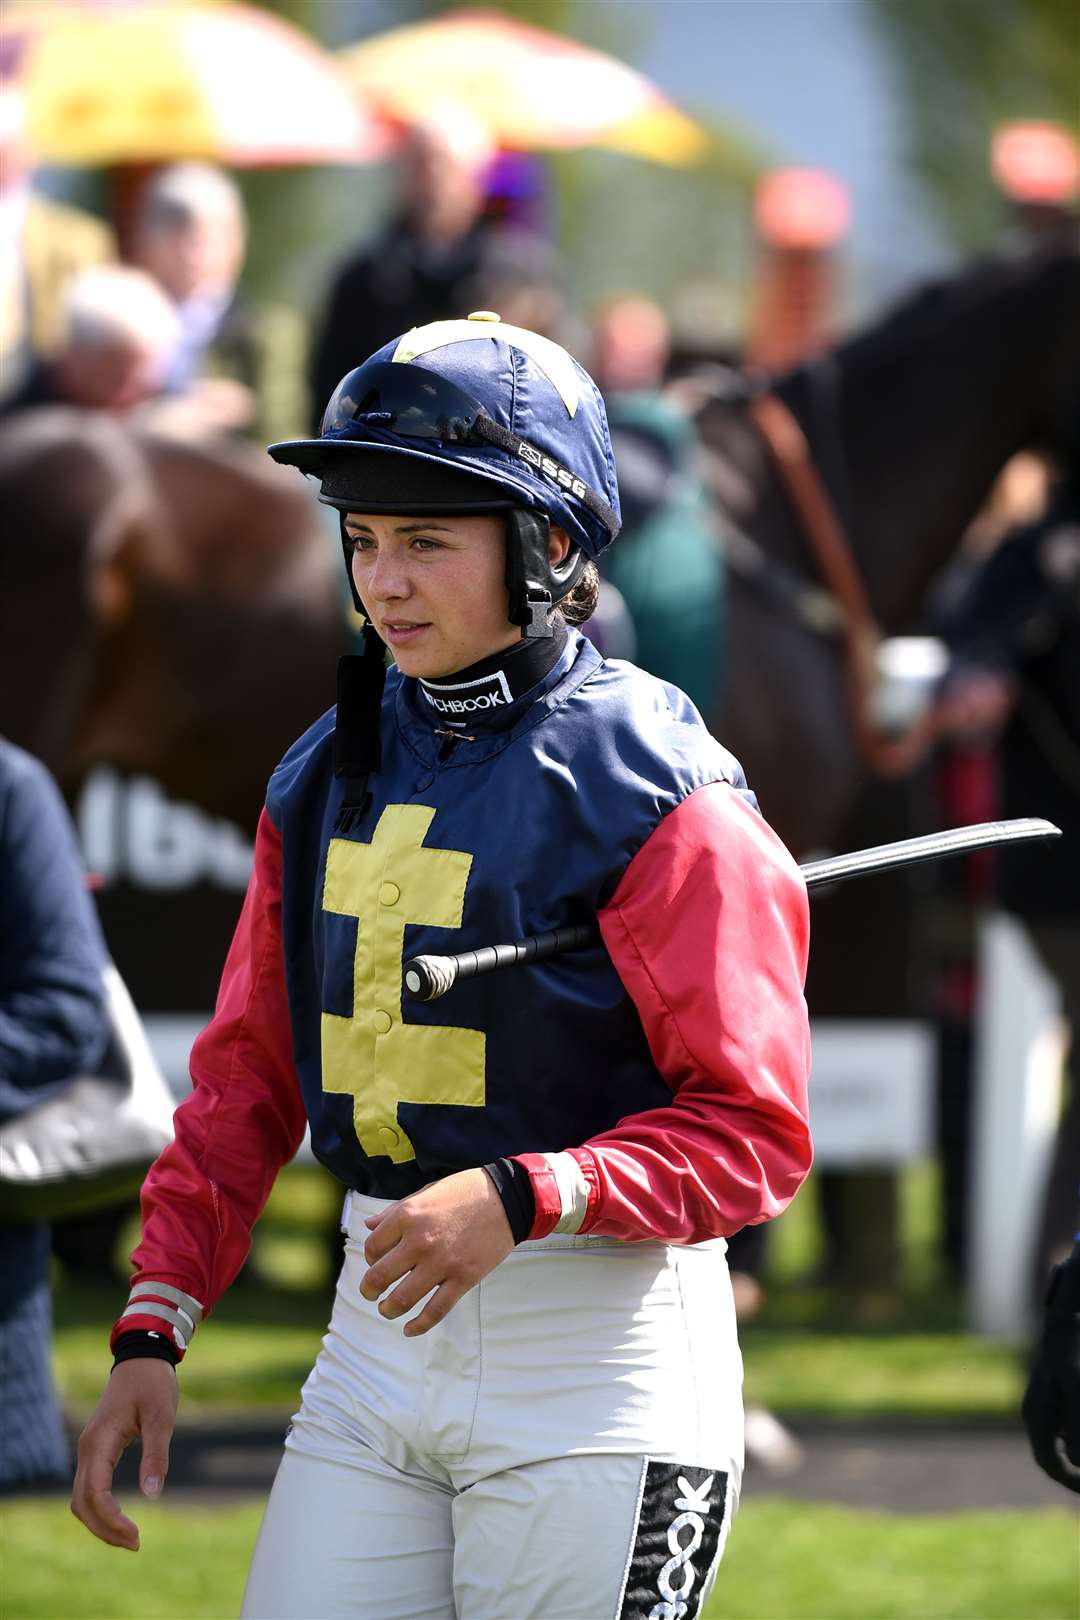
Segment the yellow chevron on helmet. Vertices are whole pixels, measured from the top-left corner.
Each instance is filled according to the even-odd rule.
[[[568,352],[552,340],[530,330],[502,322],[492,312],[482,311],[463,319],[443,320],[410,330],[400,338],[392,356],[393,362],[410,362],[436,349],[459,342],[497,338],[527,354],[550,381],[562,400],[570,417],[574,418],[580,397],[578,367]]]

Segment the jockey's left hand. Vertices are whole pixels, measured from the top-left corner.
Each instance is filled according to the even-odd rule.
[[[501,1200],[486,1172],[478,1168],[450,1175],[365,1220],[371,1234],[363,1246],[368,1268],[360,1282],[360,1293],[370,1301],[379,1300],[379,1313],[391,1320],[401,1317],[430,1295],[420,1312],[405,1324],[404,1335],[411,1337],[425,1333],[445,1317],[455,1304],[513,1250],[515,1241]]]

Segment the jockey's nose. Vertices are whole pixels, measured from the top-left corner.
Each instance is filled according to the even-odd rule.
[[[412,586],[408,565],[408,555],[395,546],[380,546],[370,557],[370,561],[365,573],[364,586],[367,593],[380,602],[404,598],[411,594]]]

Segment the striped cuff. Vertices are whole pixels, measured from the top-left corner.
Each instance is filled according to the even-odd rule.
[[[580,1231],[588,1211],[589,1197],[589,1186],[581,1167],[576,1158],[568,1152],[543,1153],[554,1176],[559,1198],[561,1213],[553,1229],[554,1233],[575,1234]]]
[[[204,1307],[191,1296],[169,1284],[160,1282],[141,1281],[132,1288],[127,1305],[114,1329],[114,1339],[127,1330],[135,1326],[153,1328],[155,1324],[145,1319],[159,1319],[169,1324],[172,1339],[181,1354],[186,1351],[197,1326],[203,1320]]]
[[[535,1201],[535,1218],[529,1237],[537,1240],[553,1233],[573,1234],[582,1230],[588,1218],[591,1187],[588,1177],[589,1154],[580,1149],[587,1163],[583,1165],[574,1151],[515,1154],[514,1160],[528,1171]]]

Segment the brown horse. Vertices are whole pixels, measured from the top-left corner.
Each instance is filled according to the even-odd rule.
[[[243,443],[187,444],[132,433],[102,415],[56,407],[14,415],[0,429],[0,493],[7,520],[0,555],[0,732],[44,758],[70,793],[96,764],[155,779],[170,794],[253,828],[268,775],[287,745],[333,700],[335,659],[345,640],[333,555],[317,508],[300,481]]]
[[[1040,445],[1062,456],[1076,455],[1080,422],[1080,258],[1074,253],[985,261],[916,294],[893,314],[835,349],[824,361],[803,367],[777,381],[774,390],[797,418],[844,525],[877,622],[888,633],[909,628],[933,579],[956,546],[1004,463],[1021,448]],[[794,851],[831,845],[865,775],[852,728],[840,642],[812,629],[791,610],[779,580],[815,579],[804,522],[794,509],[745,401],[714,399],[699,415],[715,499],[771,565],[761,573],[731,570],[726,692],[714,721],[716,733],[742,762],[768,816]]]

